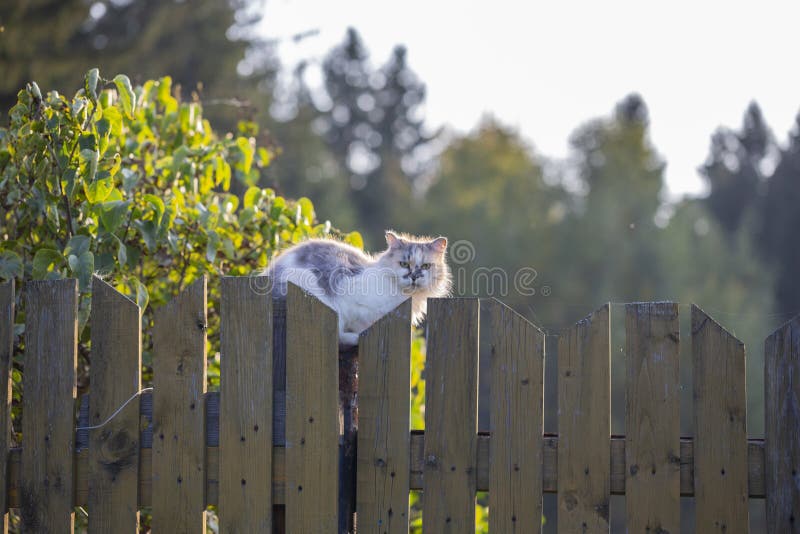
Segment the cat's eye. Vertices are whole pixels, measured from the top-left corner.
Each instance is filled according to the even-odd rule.
[[[421,267],[423,270],[427,270],[431,268],[432,265],[429,263],[425,263],[421,265]]]
[[[409,263],[405,261],[401,261],[400,260],[399,265],[404,268],[408,268],[409,267]]]

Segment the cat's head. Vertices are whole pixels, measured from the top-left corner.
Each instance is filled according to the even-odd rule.
[[[378,258],[381,267],[391,270],[397,279],[400,289],[409,294],[422,294],[433,297],[441,297],[449,294],[451,285],[451,277],[449,268],[446,262],[447,239],[443,237],[432,238],[412,236],[391,231],[386,231],[387,250]]]

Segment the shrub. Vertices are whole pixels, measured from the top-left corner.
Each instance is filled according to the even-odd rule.
[[[161,305],[203,274],[247,275],[265,267],[276,248],[306,237],[336,234],[361,247],[361,237],[356,233],[342,236],[327,223],[317,223],[312,202],[306,198],[290,201],[259,185],[262,169],[270,163],[271,151],[256,146],[257,124],[240,122],[237,133],[218,136],[203,117],[200,101],[182,101],[168,76],[133,88],[125,74],[106,81],[95,68],[87,73],[84,86],[70,99],[54,91],[43,94],[34,82],[18,93],[18,103],[9,112],[10,125],[0,130],[0,279],[16,278],[22,292],[26,280],[77,277],[80,289],[79,326],[81,356],[87,355],[91,276],[97,272],[143,307],[145,328],[151,320],[150,307]],[[215,348],[218,320],[213,308],[218,292],[218,275],[209,278],[210,385],[219,379]],[[82,358],[78,386],[85,387],[87,358]],[[150,351],[145,337],[145,380],[149,378]],[[240,196],[231,192],[232,183],[239,183]],[[17,320],[24,322],[24,309]]]

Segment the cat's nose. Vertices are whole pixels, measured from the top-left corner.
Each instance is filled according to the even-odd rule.
[[[411,279],[414,280],[415,280],[421,277],[422,275],[423,274],[419,271],[415,271],[410,274]]]

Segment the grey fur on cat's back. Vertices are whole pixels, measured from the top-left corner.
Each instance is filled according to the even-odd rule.
[[[318,286],[328,295],[333,295],[343,278],[361,273],[372,260],[368,255],[356,248],[342,243],[323,239],[312,239],[292,247],[292,268],[300,268],[307,269],[314,273]],[[286,295],[286,284],[283,280],[282,271],[288,267],[281,262],[276,262],[268,272],[278,282],[275,286],[275,292],[280,295]]]

